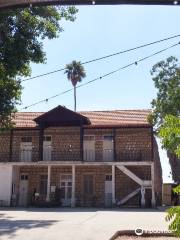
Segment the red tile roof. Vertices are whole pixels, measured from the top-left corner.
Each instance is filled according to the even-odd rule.
[[[113,110],[111,111],[84,111],[78,112],[82,115],[83,115],[89,119],[91,123],[90,127],[101,126],[149,126],[149,124],[147,120],[147,118],[151,111],[149,110]],[[32,120],[44,113],[42,112],[17,112],[15,116],[14,121],[17,128],[35,127],[38,125]]]

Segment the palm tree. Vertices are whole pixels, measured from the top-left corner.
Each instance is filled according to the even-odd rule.
[[[82,62],[72,61],[72,63],[66,65],[66,69],[64,73],[67,74],[67,77],[69,81],[71,81],[72,84],[74,88],[74,111],[76,111],[76,87],[77,83],[82,81],[82,79],[86,77],[86,75],[85,70],[82,64],[80,63]]]

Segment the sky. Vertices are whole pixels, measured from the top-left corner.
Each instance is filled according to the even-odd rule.
[[[75,22],[70,22],[62,21],[61,25],[65,29],[56,40],[45,40],[43,43],[47,59],[46,64],[32,64],[32,76],[59,69],[74,60],[83,62],[134,47],[168,37],[179,34],[180,10],[180,6],[126,6],[122,5],[106,6],[82,6],[78,7],[79,11]],[[163,60],[172,55],[180,59],[180,45],[178,46],[131,67],[88,85],[77,90],[77,110],[106,110],[129,109],[147,109],[151,108],[151,100],[156,97],[157,91],[154,86],[150,73],[151,67],[159,61]],[[92,63],[84,66],[85,68],[87,77],[82,81],[84,83],[128,64],[176,43],[180,42],[180,37],[178,38],[120,55],[104,60]],[[63,71],[54,74],[29,81],[23,83],[22,105],[19,106],[19,110],[33,103],[64,91],[72,87]],[[70,92],[46,102],[27,109],[26,111],[47,111],[59,105],[65,106],[73,110],[73,93]],[[169,174],[170,170],[165,151],[160,150],[161,159],[163,167],[163,177],[165,182],[171,181]]]

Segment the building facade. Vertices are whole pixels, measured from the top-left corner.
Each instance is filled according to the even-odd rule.
[[[115,206],[124,207],[153,207],[161,204],[162,186],[162,177],[161,168],[157,145],[154,137],[152,127],[147,121],[150,110],[116,111],[74,112],[61,106],[59,106],[46,113],[17,113],[14,119],[15,125],[13,129],[0,134],[0,205],[25,206],[38,206],[105,207],[111,207]]]

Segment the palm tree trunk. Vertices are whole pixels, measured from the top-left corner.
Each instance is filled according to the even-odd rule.
[[[76,111],[76,86],[74,86],[74,111]]]

